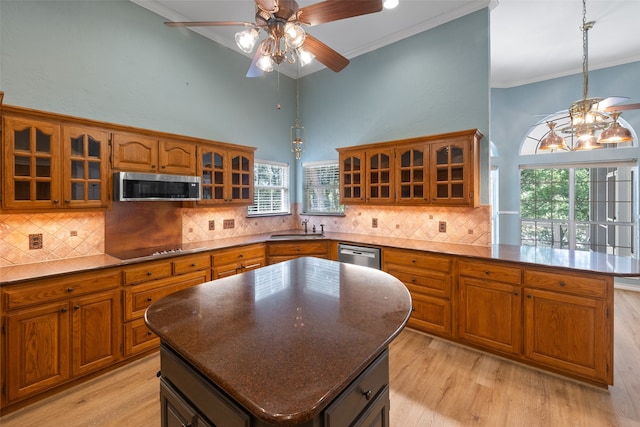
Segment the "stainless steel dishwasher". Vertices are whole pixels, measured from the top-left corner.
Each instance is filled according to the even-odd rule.
[[[358,246],[339,243],[338,246],[338,261],[348,263],[379,269],[381,268],[381,252],[380,248]]]

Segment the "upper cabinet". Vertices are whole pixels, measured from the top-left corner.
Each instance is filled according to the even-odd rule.
[[[113,133],[113,154],[112,163],[115,170],[155,173],[165,173],[183,175],[196,175],[196,145],[192,143],[165,140],[154,137],[128,133]]]
[[[60,122],[41,120],[25,116],[16,116],[4,113],[2,121],[3,127],[2,138],[4,150],[3,155],[3,189],[2,209],[47,210],[63,208],[105,208],[108,204],[108,134],[105,130],[88,126],[76,126]]]
[[[478,193],[479,185],[479,158],[478,147],[482,134],[475,129],[452,133],[337,149],[339,153],[341,197],[342,204],[428,204],[446,206],[477,206],[479,201]]]
[[[203,144],[198,147],[198,164],[197,173],[201,178],[202,198],[198,205],[211,205],[228,204],[249,205],[253,203],[253,171],[254,149],[238,147],[233,148],[221,145],[207,145]]]

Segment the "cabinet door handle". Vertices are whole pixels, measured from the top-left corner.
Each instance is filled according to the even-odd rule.
[[[166,169],[166,165],[162,165],[161,167],[162,169]]]
[[[74,290],[74,288],[72,287],[68,287],[67,290],[68,293],[72,293]]]
[[[155,166],[157,165],[153,164],[152,163],[151,168],[155,169],[157,167]]]
[[[365,390],[367,391],[362,391],[363,396],[367,399],[365,400],[370,400],[372,392],[370,391],[372,390]]]
[[[529,294],[528,293],[527,298],[531,299],[529,298],[531,298],[533,297]]]
[[[74,310],[79,310],[80,308],[80,306],[78,305],[74,305]]]
[[[58,204],[59,202],[59,200],[55,199],[53,201],[54,204]]]
[[[519,294],[517,291],[513,293],[515,296],[518,296]]]
[[[66,307],[62,307],[61,310],[62,313],[66,313],[68,310],[68,308]]]
[[[559,285],[562,287],[565,287],[566,285],[567,284],[563,281],[560,281]]]

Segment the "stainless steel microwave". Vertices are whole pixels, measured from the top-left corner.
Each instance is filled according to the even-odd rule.
[[[163,174],[154,174],[131,172],[115,172],[113,177],[114,195],[114,200],[119,201],[193,201],[200,200],[200,177]]]

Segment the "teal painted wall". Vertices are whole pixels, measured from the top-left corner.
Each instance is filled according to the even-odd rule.
[[[0,88],[5,91],[5,103],[112,122],[258,147],[255,158],[296,163],[289,149],[289,129],[295,118],[295,81],[281,74],[279,85],[275,72],[257,80],[244,78],[250,59],[185,29],[169,29],[162,24],[163,18],[125,0],[61,1],[26,1],[0,0]],[[337,147],[474,128],[482,132],[481,202],[488,203],[489,63],[489,11],[485,9],[357,58],[341,73],[324,70],[300,79],[301,118],[306,129],[307,149],[301,161],[337,159]],[[301,187],[298,183],[293,201],[298,201]],[[274,107],[279,100],[282,105],[280,111]]]
[[[568,108],[570,104],[582,97],[582,74],[569,76],[506,89],[491,89],[491,138],[497,149],[499,155],[491,160],[491,164],[498,167],[499,179],[500,211],[518,213],[520,209],[520,184],[519,177],[520,165],[525,164],[560,162],[587,162],[599,160],[640,159],[640,148],[636,147],[613,150],[598,150],[590,152],[581,152],[527,156],[519,156],[520,146],[530,127],[547,115]],[[631,98],[630,102],[640,102],[640,62],[589,71],[589,97],[626,96]],[[520,244],[519,224],[520,218],[518,214],[506,213],[500,216],[500,243],[513,244]],[[631,110],[623,113],[622,117],[639,133],[640,129],[640,110]]]

